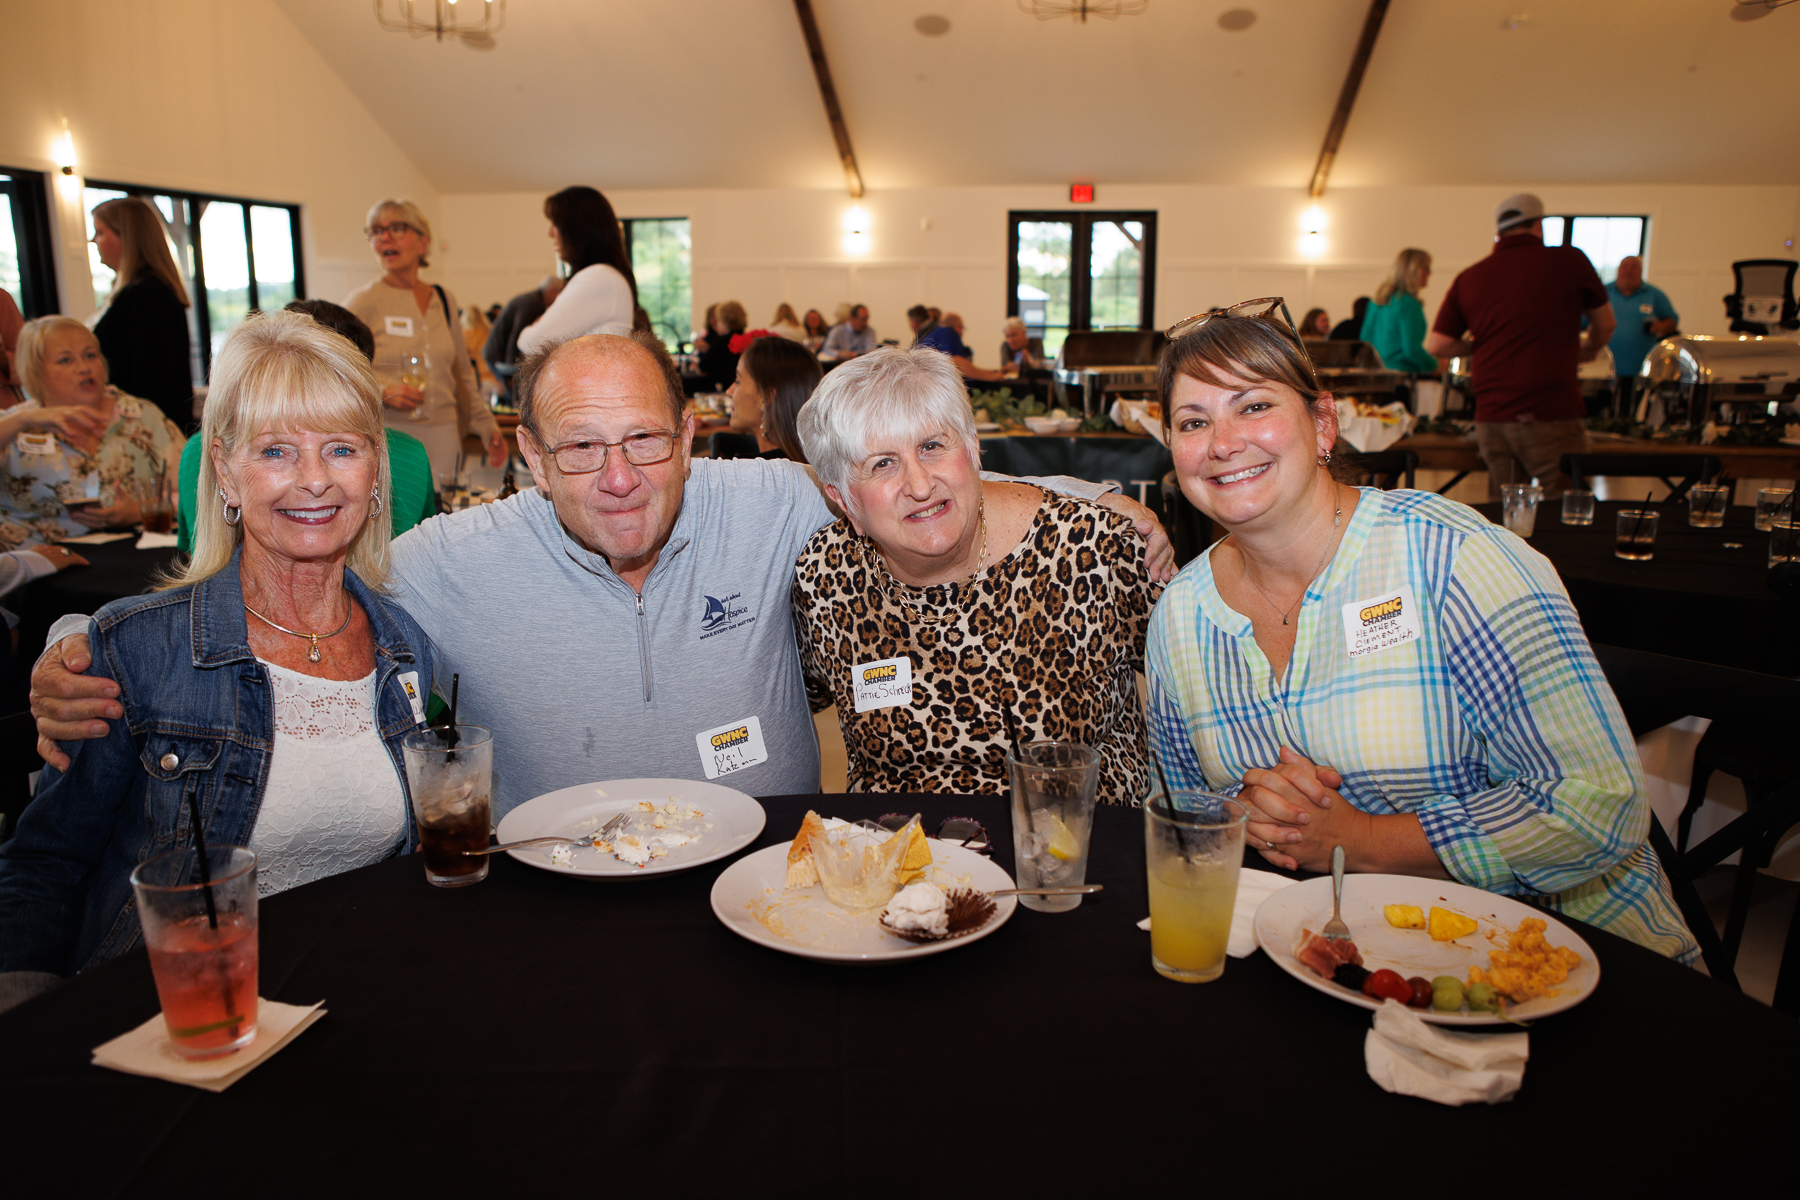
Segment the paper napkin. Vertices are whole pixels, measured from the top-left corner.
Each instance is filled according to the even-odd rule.
[[[1494,1104],[1511,1099],[1521,1085],[1528,1054],[1528,1034],[1521,1032],[1499,1034],[1454,1031],[1430,1024],[1396,1001],[1388,999],[1376,1013],[1365,1039],[1365,1060],[1369,1076],[1387,1092],[1416,1096],[1454,1107],[1475,1102]]]
[[[259,998],[257,1035],[250,1045],[232,1054],[213,1059],[191,1060],[182,1058],[172,1049],[161,1012],[140,1026],[93,1049],[93,1065],[221,1092],[261,1064],[326,1014],[323,1000],[309,1006],[290,1005]]]
[[[1263,900],[1273,893],[1293,884],[1293,880],[1272,873],[1243,868],[1239,874],[1238,888],[1234,905],[1231,930],[1227,951],[1229,956],[1237,958],[1247,957],[1259,948],[1254,931],[1254,916]],[[1147,918],[1137,924],[1139,928],[1148,931],[1151,927],[1151,919]]]
[[[135,548],[141,550],[165,548],[172,548],[178,546],[178,537],[173,533],[155,533],[144,530],[136,543]]]

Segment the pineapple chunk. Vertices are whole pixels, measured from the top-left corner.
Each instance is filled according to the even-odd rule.
[[[1426,920],[1424,912],[1418,905],[1384,905],[1384,916],[1391,926],[1404,929],[1426,929]]]
[[[1472,918],[1438,907],[1434,906],[1430,909],[1429,922],[1429,934],[1432,939],[1440,941],[1449,941],[1476,932],[1477,922]]]

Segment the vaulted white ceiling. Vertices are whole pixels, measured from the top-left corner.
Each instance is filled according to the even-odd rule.
[[[1367,6],[1359,0],[1153,0],[1145,14],[1112,22],[1035,21],[1011,0],[813,0],[863,177],[871,188],[1105,181],[1303,186],[1310,174]],[[609,188],[840,187],[843,180],[791,0],[508,0],[506,26],[490,51],[381,31],[366,0],[275,0],[441,192],[552,190],[576,181]],[[1734,0],[1393,0],[1332,178],[1333,185],[1568,183],[1799,184],[1800,3],[1749,21],[1733,18]],[[1258,18],[1242,33],[1220,28],[1220,13],[1247,6]],[[926,38],[912,24],[925,13],[949,19],[949,33]]]

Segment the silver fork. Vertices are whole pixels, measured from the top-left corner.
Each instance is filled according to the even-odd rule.
[[[1333,898],[1333,916],[1321,931],[1322,936],[1328,940],[1351,940],[1350,931],[1340,916],[1344,868],[1344,853],[1342,845],[1334,846],[1332,854]]]
[[[463,852],[465,856],[489,855],[517,848],[548,843],[568,844],[579,847],[591,847],[595,841],[604,839],[617,830],[629,818],[629,810],[619,812],[598,830],[591,834],[573,837],[555,836],[536,837],[492,846],[477,850],[468,850]]]

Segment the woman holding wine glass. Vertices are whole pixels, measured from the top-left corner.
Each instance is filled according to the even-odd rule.
[[[381,387],[386,425],[415,435],[426,445],[435,476],[455,476],[464,433],[475,433],[484,444],[490,465],[499,467],[507,456],[507,445],[480,394],[474,372],[463,344],[455,299],[443,286],[421,281],[419,271],[428,265],[431,236],[429,222],[412,200],[390,199],[378,202],[369,212],[365,231],[384,271],[382,277],[349,294],[343,305],[369,326],[376,339],[375,371]]]

